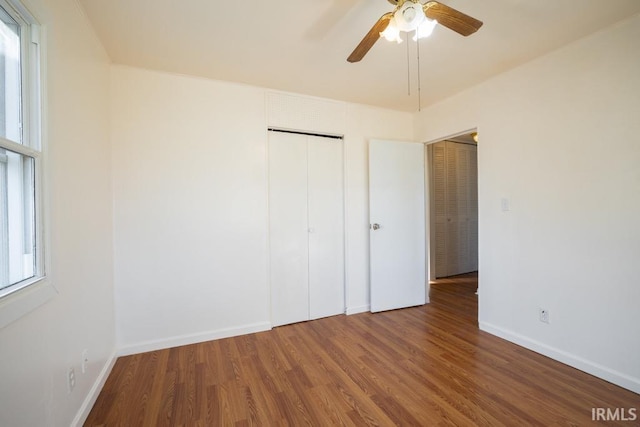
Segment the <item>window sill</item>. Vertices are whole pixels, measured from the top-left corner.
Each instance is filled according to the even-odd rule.
[[[0,298],[0,329],[1,329],[39,307],[54,297],[58,293],[46,277],[36,279],[36,280],[27,286]]]

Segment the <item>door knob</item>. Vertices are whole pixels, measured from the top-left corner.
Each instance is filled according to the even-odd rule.
[[[375,230],[376,230],[380,229],[380,225],[378,223],[374,223],[372,226],[372,229]]]

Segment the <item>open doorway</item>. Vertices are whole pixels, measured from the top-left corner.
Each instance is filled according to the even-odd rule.
[[[477,134],[475,130],[469,131],[427,144],[426,161],[428,168],[429,209],[427,222],[429,241],[428,259],[429,263],[429,280],[434,280],[478,271],[478,211]]]

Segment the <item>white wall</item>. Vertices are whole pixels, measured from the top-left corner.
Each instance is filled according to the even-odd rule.
[[[260,330],[269,327],[269,295],[267,286],[266,133],[264,93],[258,88],[116,66],[112,70],[112,124],[113,148],[116,300],[118,341],[123,353],[132,352]]]
[[[113,146],[116,298],[118,341],[123,354],[271,328],[268,278],[266,149],[267,139],[266,89],[118,66],[112,67],[112,124]],[[346,110],[345,155],[346,168],[347,286],[347,308],[351,312],[368,310],[368,239],[367,138],[410,139],[413,132],[411,114],[348,104]],[[314,109],[314,99],[296,96],[294,101]],[[333,105],[335,111],[342,109],[337,103],[318,100],[319,106]]]
[[[640,253],[640,143],[640,59],[637,42],[640,38],[640,17],[636,17],[574,43],[426,109],[416,117],[416,136],[423,141],[430,141],[478,126],[479,136],[480,325],[483,329],[565,362],[640,393],[640,295],[638,257]],[[538,321],[538,307],[550,310],[550,325]],[[500,199],[510,198],[512,210],[505,213],[500,211]]]
[[[45,60],[46,80],[47,150],[45,154],[48,182],[50,244],[47,248],[50,255],[49,276],[58,293],[52,300],[0,330],[0,426],[68,426],[91,405],[92,387],[99,383],[113,359],[115,344],[112,273],[112,226],[109,134],[109,62],[74,0],[32,0],[25,3],[45,27],[49,49]],[[68,367],[75,367],[77,385],[72,393],[67,392],[66,374]],[[80,369],[82,350],[88,348],[90,360],[87,373],[82,374]]]

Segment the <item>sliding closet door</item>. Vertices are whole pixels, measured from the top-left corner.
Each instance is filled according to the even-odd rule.
[[[269,139],[269,206],[270,276],[272,295],[271,301],[272,309],[272,322],[274,326],[309,320],[308,252],[307,167],[307,151],[306,136],[291,134],[270,132]]]
[[[309,290],[310,318],[314,319],[344,313],[344,237],[342,141],[338,139],[315,137],[308,137],[308,204],[309,226]]]

